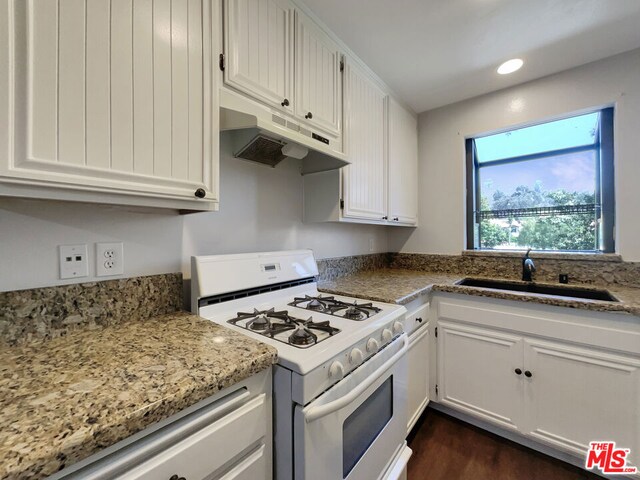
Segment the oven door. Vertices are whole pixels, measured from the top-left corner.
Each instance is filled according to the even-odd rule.
[[[402,334],[389,345],[324,393],[305,406],[296,406],[294,417],[294,467],[296,480],[334,479],[371,480],[381,478],[404,444],[407,418],[407,360],[408,340],[406,334]]]

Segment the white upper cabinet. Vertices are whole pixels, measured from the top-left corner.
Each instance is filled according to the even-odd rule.
[[[294,108],[296,116],[310,125],[321,129],[333,135],[338,136],[341,130],[342,110],[342,89],[341,66],[342,54],[339,47],[319,26],[303,13],[297,10],[295,21],[295,103]]]
[[[206,0],[59,0],[37,1],[3,0],[9,35],[0,38],[0,48],[9,58],[9,99],[7,109],[9,146],[0,157],[0,193],[10,195],[193,209],[216,208],[218,197],[218,110],[211,79],[211,30],[216,29],[219,16]]]
[[[389,221],[410,225],[417,225],[418,195],[418,145],[417,120],[414,113],[406,109],[391,97],[389,104],[389,157],[388,161],[389,167]]]
[[[292,112],[293,91],[293,5],[287,0],[225,0],[225,32],[227,65],[224,72],[225,83],[271,106]]]
[[[386,220],[387,201],[386,114],[388,97],[384,90],[362,69],[352,61],[347,61],[345,68],[345,127],[344,136],[345,152],[351,164],[343,168],[343,180],[344,216],[352,218],[380,220]]]

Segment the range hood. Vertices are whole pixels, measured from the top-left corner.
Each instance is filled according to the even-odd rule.
[[[302,173],[306,174],[338,169],[349,164],[344,154],[333,149],[331,145],[332,140],[297,124],[242,96],[224,88],[220,88],[220,133],[230,138],[234,156],[268,165],[274,167],[286,157],[302,159]]]

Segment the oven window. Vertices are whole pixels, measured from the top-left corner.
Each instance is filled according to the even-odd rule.
[[[344,421],[343,428],[343,478],[346,478],[357,463],[393,416],[393,376],[391,376]]]

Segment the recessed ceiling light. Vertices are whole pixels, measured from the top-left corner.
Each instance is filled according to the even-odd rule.
[[[518,58],[514,58],[516,59],[511,59],[505,62],[498,67],[497,73],[503,75],[512,73],[520,69],[523,65],[523,60]]]

